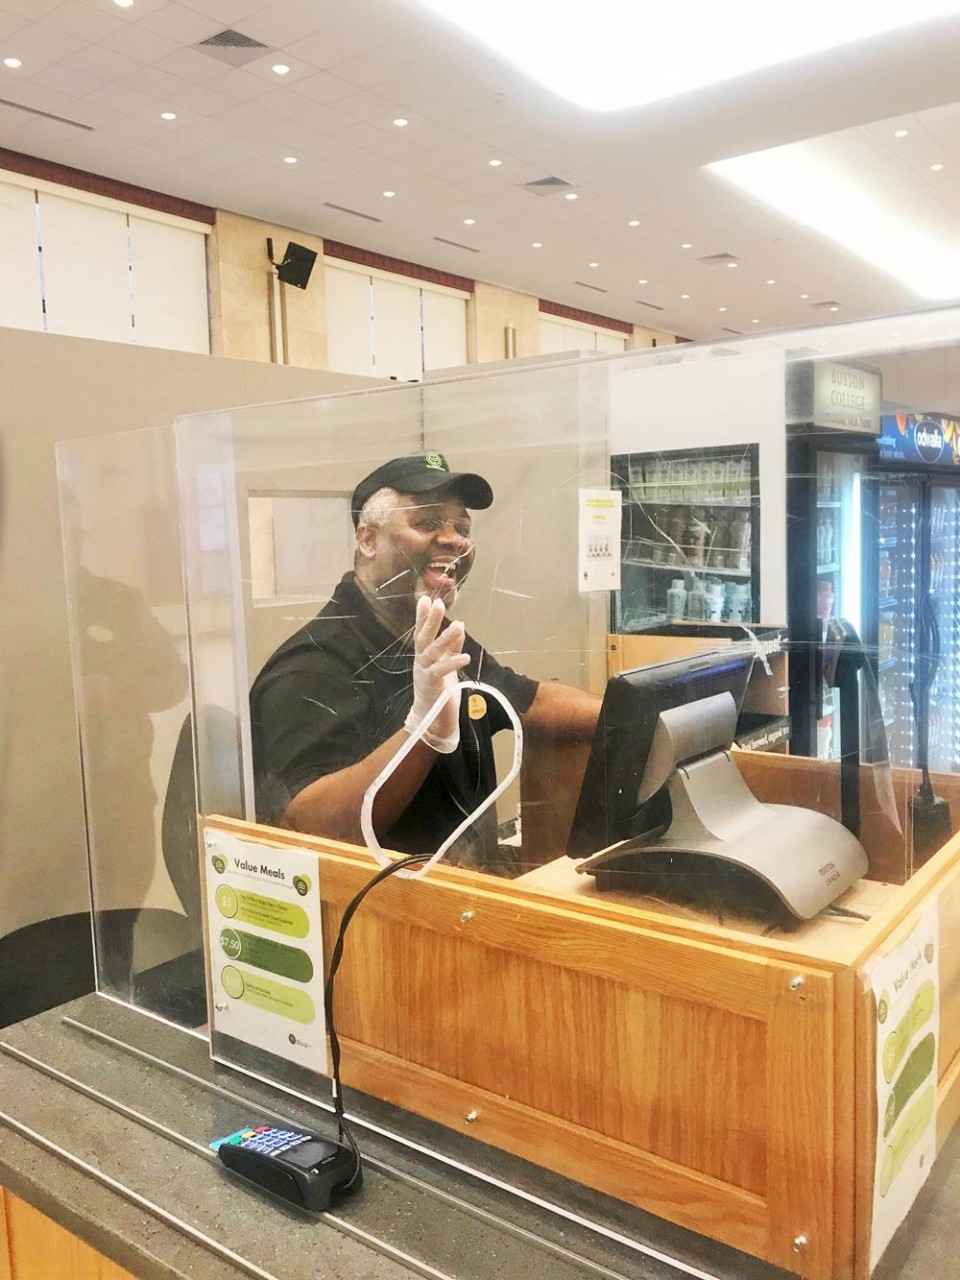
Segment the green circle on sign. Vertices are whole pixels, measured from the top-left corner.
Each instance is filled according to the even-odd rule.
[[[223,874],[225,872],[227,864],[225,859],[220,855],[215,855],[210,859],[214,868],[219,874]]]
[[[241,936],[233,928],[225,928],[220,932],[219,942],[222,949],[227,956],[232,959],[236,959],[240,957],[242,946]]]
[[[218,908],[223,915],[231,918],[237,915],[239,908],[239,901],[236,893],[230,886],[222,885],[216,889],[215,900]]]
[[[235,999],[241,998],[244,992],[245,986],[242,974],[235,967],[227,966],[221,971],[221,983],[227,995]]]
[[[300,896],[304,896],[309,892],[310,886],[310,881],[308,877],[300,875],[296,875],[293,879],[293,885],[296,891]]]

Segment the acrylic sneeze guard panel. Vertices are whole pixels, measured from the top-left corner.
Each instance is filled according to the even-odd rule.
[[[174,426],[178,501],[170,493],[169,435],[131,442],[138,486],[125,484],[114,512],[101,496],[112,492],[116,463],[97,440],[60,455],[65,510],[79,493],[79,529],[98,528],[103,550],[85,565],[150,601],[182,663],[189,634],[190,730],[182,685],[169,705],[143,711],[130,694],[106,714],[86,684],[98,672],[84,650],[83,579],[71,565],[76,667],[97,917],[114,908],[112,867],[119,856],[98,833],[111,810],[111,774],[98,758],[112,743],[122,748],[122,725],[148,717],[155,734],[141,883],[127,885],[120,906],[146,909],[167,868],[156,831],[165,780],[195,741],[199,817],[287,848],[299,838],[288,830],[257,825],[249,700],[254,679],[272,653],[329,601],[334,585],[353,567],[349,495],[362,477],[394,456],[437,451],[453,470],[486,478],[494,505],[471,513],[476,560],[452,611],[499,662],[540,682],[556,681],[599,697],[623,671],[669,661],[713,663],[755,654],[732,756],[749,789],[762,803],[795,805],[857,827],[870,862],[867,877],[840,900],[849,905],[844,919],[777,920],[747,910],[753,904],[671,892],[689,880],[681,862],[655,895],[624,885],[606,892],[565,856],[590,743],[567,752],[536,731],[527,732],[521,780],[497,804],[501,843],[511,851],[498,873],[440,865],[421,881],[387,881],[363,904],[349,932],[338,989],[353,1086],[457,1126],[475,1092],[489,1127],[473,1135],[787,1268],[823,1280],[854,1275],[837,1262],[870,1249],[851,1240],[853,1191],[798,1264],[794,1208],[817,1216],[819,1187],[839,1185],[884,1139],[857,1131],[843,1108],[843,1079],[870,1090],[863,1047],[826,1029],[808,1085],[837,1126],[793,1191],[791,1159],[804,1139],[804,1110],[788,1104],[799,1005],[786,1006],[790,975],[810,973],[809,1016],[853,1019],[853,991],[869,993],[869,963],[927,887],[954,876],[947,850],[937,853],[960,824],[960,754],[947,749],[958,694],[954,686],[956,525],[933,515],[909,537],[925,538],[926,569],[917,569],[943,639],[935,671],[933,627],[887,604],[879,503],[905,471],[880,453],[871,418],[940,420],[944,452],[909,483],[919,492],[939,485],[933,511],[953,510],[953,452],[960,420],[960,314],[950,311],[662,349],[534,363],[314,399],[181,417]],[[656,626],[621,633],[611,592],[579,590],[581,491],[616,488],[615,457],[684,458],[682,506],[708,528],[674,538],[676,559],[651,586]],[[929,678],[937,690],[935,769],[926,794],[920,755],[890,767],[886,721],[891,658],[917,688]],[[320,833],[301,842],[317,856],[327,961],[340,910],[374,870],[360,839],[338,844]],[[749,504],[754,609],[749,618],[723,617],[706,539],[722,548],[730,510]],[[148,562],[154,554],[179,568],[181,545],[168,519],[158,546],[139,552],[124,533],[160,502],[179,509],[187,628]],[[214,1056],[327,1104],[329,1083],[320,1075],[214,1035]],[[943,998],[938,1038],[939,1079],[960,1049],[960,1022],[948,978],[957,947],[944,935],[940,954]],[[168,952],[159,964],[189,955],[199,922],[199,862],[181,886]],[[745,473],[723,473],[732,491],[701,494],[698,458],[751,456],[748,494]],[[850,423],[826,426],[810,392],[815,367],[843,383],[836,411]],[[629,504],[670,509],[662,471],[654,494],[630,485]],[[519,1146],[527,1117],[545,1126],[542,1145]],[[876,405],[843,399],[863,386],[880,387]],[[427,1074],[437,1088],[424,1100],[410,1081]],[[497,765],[510,759],[509,732],[497,736]],[[141,980],[124,993],[150,1008]],[[68,535],[68,561],[90,538]],[[686,959],[709,953],[702,975]],[[873,1171],[860,1166],[863,1187],[874,1185]]]

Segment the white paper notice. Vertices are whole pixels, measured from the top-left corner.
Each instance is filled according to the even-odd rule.
[[[579,494],[578,581],[580,592],[600,590],[620,590],[620,554],[622,494],[616,489],[581,489]]]
[[[324,1003],[321,916],[317,857],[291,847],[278,848],[241,838],[212,826],[203,828],[207,907],[206,922],[213,1002],[211,1029],[323,1074],[328,1074]]]
[[[871,975],[877,1015],[877,1157],[875,1170],[870,1265],[872,1272],[930,1172],[936,1153],[935,1135],[938,1042],[939,1038],[939,923],[936,903],[931,903],[921,914],[909,937],[881,960]]]

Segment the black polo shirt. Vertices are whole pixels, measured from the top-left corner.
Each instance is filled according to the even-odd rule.
[[[266,663],[251,690],[251,719],[258,820],[269,823],[277,821],[290,799],[317,779],[358,762],[401,728],[412,705],[413,641],[398,639],[383,626],[349,572],[338,585],[331,600],[314,619],[284,643]],[[464,696],[460,712],[461,741],[455,753],[440,755],[404,813],[382,839],[384,847],[404,852],[432,852],[497,785],[491,735],[510,724],[500,704],[487,698],[484,711]],[[502,693],[520,716],[532,705],[538,683],[501,665],[468,635],[463,646],[472,659],[462,678],[482,680]],[[496,818],[492,809],[461,837],[447,858],[462,865],[483,866],[496,861]]]

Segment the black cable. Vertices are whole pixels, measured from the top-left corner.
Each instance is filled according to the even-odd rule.
[[[428,861],[433,855],[429,853],[415,853],[399,859],[384,867],[367,882],[348,903],[343,913],[332,953],[324,991],[325,1016],[330,1045],[334,1111],[337,1119],[339,1140],[347,1143],[355,1156],[356,1166],[354,1175],[344,1187],[345,1192],[353,1189],[361,1175],[361,1157],[357,1143],[345,1120],[340,1073],[340,1042],[335,1028],[334,1005],[334,983],[343,955],[346,931],[356,912],[366,895],[381,882],[398,871],[411,865]]]

